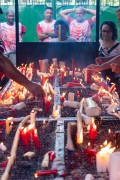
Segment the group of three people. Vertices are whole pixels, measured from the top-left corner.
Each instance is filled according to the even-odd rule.
[[[61,35],[61,40],[59,41],[72,42],[90,42],[91,40],[91,31],[96,21],[96,10],[86,9],[82,7],[74,8],[76,9],[71,9],[61,10],[60,13],[62,20],[57,20],[57,21],[52,18],[53,12],[53,11],[52,7],[46,7],[45,11],[44,12],[44,20],[40,21],[37,25],[36,31],[38,36],[38,38],[40,41],[41,42],[56,42],[57,39],[55,37],[57,36],[58,39],[59,27],[60,25],[61,27],[60,31]],[[92,17],[88,19],[85,19],[86,12],[92,14]],[[73,19],[70,15],[70,13],[75,13],[75,19]],[[70,34],[70,37],[67,36],[67,32],[71,33]]]

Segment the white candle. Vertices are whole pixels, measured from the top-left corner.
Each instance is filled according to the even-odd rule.
[[[111,154],[110,157],[110,180],[120,180],[120,152],[115,152]]]
[[[0,143],[0,148],[2,151],[6,151],[7,149],[7,147],[2,143],[4,142]]]
[[[94,180],[94,178],[92,174],[88,174],[85,176],[85,180]]]
[[[70,92],[68,94],[68,101],[74,101],[74,93]]]
[[[20,110],[26,107],[26,104],[24,102],[20,102],[20,103],[15,104],[17,105],[12,105],[12,109],[13,108],[17,110]]]
[[[63,106],[66,107],[79,108],[80,104],[79,102],[75,101],[64,101]]]
[[[96,155],[96,160],[97,172],[107,172],[108,169],[109,171],[109,167],[110,155],[115,149],[115,147],[111,148],[111,143],[110,143],[105,146],[105,144],[106,140],[103,144],[105,147],[102,148]]]
[[[11,117],[10,117],[6,119],[6,134],[9,134],[11,132],[12,128],[12,126],[13,122],[8,121],[11,120]]]
[[[107,172],[109,164],[109,162],[110,154],[106,153],[104,153],[98,152],[96,155],[96,162],[97,168],[97,172]]]

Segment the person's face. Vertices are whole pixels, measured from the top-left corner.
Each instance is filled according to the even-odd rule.
[[[107,25],[103,25],[102,28],[102,39],[105,40],[111,40],[112,38],[113,33],[112,32],[111,28]]]
[[[48,21],[52,20],[53,11],[49,9],[47,9],[46,11],[45,9],[44,15],[46,20]]]
[[[9,24],[13,24],[14,22],[14,12],[9,12],[6,16],[7,21]]]
[[[77,8],[75,14],[76,12],[76,20],[79,22],[83,22],[84,20],[84,16],[85,16],[84,12],[82,8],[78,8],[78,10]]]
[[[63,25],[57,25],[55,28],[55,33],[58,37],[59,33],[59,31],[61,31],[61,35],[62,37],[66,36],[67,32],[67,31],[66,27],[62,24]]]

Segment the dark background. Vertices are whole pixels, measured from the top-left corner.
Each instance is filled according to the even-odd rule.
[[[95,62],[95,59],[98,55],[98,48],[99,44],[96,42],[93,42],[89,43],[18,43],[17,60],[17,65],[19,65],[22,63],[26,63],[35,62],[36,67],[38,64],[38,60],[43,59],[49,59],[51,62],[52,58],[56,58],[61,61],[66,61],[66,65],[69,66],[71,65],[71,62],[74,57],[76,67],[84,68],[85,67],[90,64]]]

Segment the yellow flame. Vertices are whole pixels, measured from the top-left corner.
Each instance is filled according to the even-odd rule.
[[[103,143],[105,147],[101,148],[102,149],[98,152],[101,154],[111,154],[115,149],[115,147],[111,148],[111,142],[105,145],[105,143],[106,141]]]

